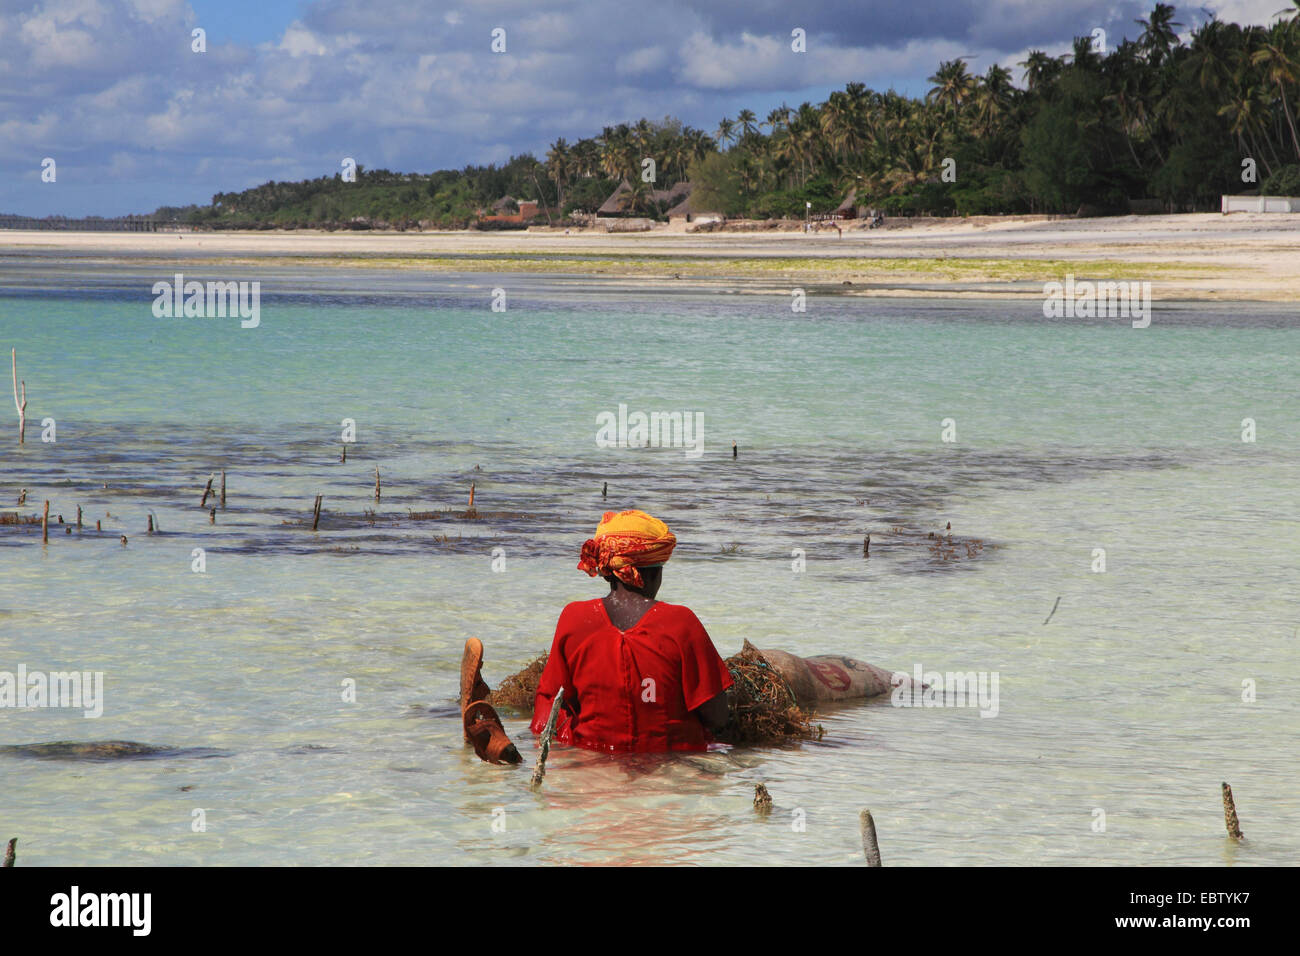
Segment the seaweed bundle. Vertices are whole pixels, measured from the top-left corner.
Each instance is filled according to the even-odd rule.
[[[752,644],[745,640],[741,652],[725,660],[734,682],[728,691],[729,719],[727,725],[715,735],[719,740],[739,746],[780,744],[805,739],[820,739],[824,732],[822,726],[812,724],[813,711],[800,707],[786,679]]]
[[[505,707],[528,712],[532,711],[538,686],[549,654],[544,653],[525,668],[503,680],[498,687],[490,691],[486,700],[495,707]]]

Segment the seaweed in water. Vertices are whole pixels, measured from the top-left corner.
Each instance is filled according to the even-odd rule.
[[[498,687],[490,692],[486,699],[493,707],[504,707],[527,712],[531,712],[534,706],[535,697],[548,656],[546,652],[522,670],[504,679]]]

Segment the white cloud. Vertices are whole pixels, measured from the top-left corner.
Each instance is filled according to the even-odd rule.
[[[1204,7],[1217,13],[1220,20],[1242,24],[1251,24],[1268,25],[1274,22],[1279,11],[1296,9],[1288,0],[1205,0]]]
[[[324,42],[299,22],[295,22],[290,24],[277,47],[293,57],[306,56],[323,56],[328,52],[328,48]]]
[[[669,62],[670,56],[668,50],[661,46],[652,46],[635,50],[618,59],[616,68],[620,75],[630,76],[652,72],[663,67]]]

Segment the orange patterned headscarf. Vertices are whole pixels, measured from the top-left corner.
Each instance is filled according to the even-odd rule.
[[[642,587],[644,582],[638,568],[664,563],[669,559],[676,543],[676,538],[665,523],[640,510],[628,510],[621,512],[605,512],[593,538],[584,543],[577,568],[593,577],[613,575],[631,587]]]

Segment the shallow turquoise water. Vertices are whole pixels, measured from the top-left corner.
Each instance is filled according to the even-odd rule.
[[[857,810],[872,808],[887,864],[1296,863],[1300,841],[1296,601],[1300,328],[1291,309],[1157,306],[1149,330],[1118,320],[1046,322],[1033,303],[865,300],[813,295],[801,316],[784,299],[718,294],[632,294],[554,279],[263,271],[261,327],[226,319],[154,319],[145,266],[100,271],[80,263],[6,263],[0,274],[0,346],[16,345],[29,396],[27,445],[17,448],[13,419],[0,415],[0,506],[45,501],[67,520],[80,504],[103,534],[0,530],[0,668],[103,670],[105,715],[87,720],[77,711],[0,709],[0,743],[124,739],[220,753],[91,764],[0,754],[0,823],[29,863],[851,863],[858,859]],[[455,670],[466,635],[484,639],[491,683],[546,649],[560,606],[600,592],[575,566],[578,548],[604,509],[636,506],[664,516],[681,539],[661,596],[693,607],[726,655],[748,640],[804,653],[846,653],[896,670],[997,671],[1001,697],[996,719],[967,708],[898,709],[883,701],[826,712],[823,743],[689,759],[608,757],[558,748],[540,796],[527,791],[524,771],[482,765],[463,746],[454,717]],[[705,452],[596,447],[598,414],[628,409],[703,413]],[[988,548],[944,562],[915,540],[948,524]],[[1249,844],[1228,845],[1219,806],[1219,781],[1232,783]],[[197,506],[209,473],[226,468],[229,496],[215,523]],[[777,809],[763,820],[750,808],[754,782],[766,782]],[[342,419],[355,419],[358,439],[339,463]],[[459,520],[472,481],[483,520]],[[325,496],[320,532],[308,527],[314,495]],[[490,311],[492,287],[508,289],[507,312]],[[44,417],[57,420],[57,443],[39,441]],[[532,760],[524,719],[507,724]],[[1256,419],[1257,441],[1240,440],[1245,417]],[[193,548],[205,549],[206,572],[191,571]],[[1093,574],[1094,548],[1105,548],[1107,571]],[[373,502],[375,464],[385,492]]]

